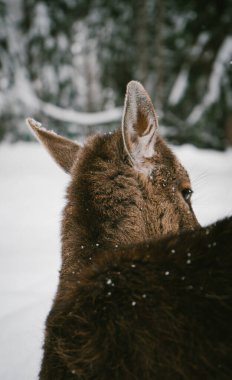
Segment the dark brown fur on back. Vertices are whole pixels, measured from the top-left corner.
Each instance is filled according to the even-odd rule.
[[[66,283],[66,291],[64,296],[59,295],[47,321],[48,335],[45,347],[45,357],[40,379],[126,380],[133,379],[142,380],[159,379],[205,379],[218,380],[231,379],[231,356],[232,352],[231,333],[232,301],[231,297],[232,287],[231,275],[232,265],[232,242],[231,238],[232,217],[211,227],[184,233],[179,236],[171,236],[156,242],[150,242],[133,245],[124,249],[116,248],[106,251],[99,251],[94,263],[87,268],[77,277],[75,271]]]

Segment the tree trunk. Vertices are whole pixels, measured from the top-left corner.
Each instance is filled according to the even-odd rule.
[[[147,36],[148,32],[147,23],[147,13],[146,8],[147,0],[136,0],[135,7],[135,12],[136,34],[137,59],[136,66],[137,67],[136,74],[138,80],[147,88],[148,70],[148,45]]]
[[[155,103],[157,108],[160,109],[162,106],[164,99],[164,48],[163,37],[164,21],[165,23],[164,16],[164,0],[156,0],[156,6],[155,29],[155,45],[154,64],[156,81],[155,90]]]

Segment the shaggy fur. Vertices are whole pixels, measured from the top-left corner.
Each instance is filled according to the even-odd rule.
[[[100,251],[94,262],[77,277],[74,271],[65,284],[66,288],[65,295],[59,294],[47,321],[48,334],[45,349],[45,357],[41,373],[41,379],[125,380],[136,379],[140,380],[161,379],[169,380],[192,379],[230,380],[232,375],[231,366],[232,347],[231,343],[232,291],[231,271],[232,267],[232,244],[231,239],[232,217],[211,227],[166,238],[157,242],[149,242],[130,246],[123,249],[113,248],[107,251]]]
[[[189,201],[184,200],[183,190],[192,188],[185,170],[157,132],[157,119],[150,99],[140,84],[132,81],[128,86],[122,128],[113,134],[99,135],[90,138],[84,147],[80,147],[66,139],[41,129],[35,121],[28,119],[29,126],[59,164],[71,174],[71,181],[67,191],[67,204],[64,210],[62,226],[62,265],[58,290],[50,313],[47,319],[43,361],[39,380],[123,380],[178,379],[182,380],[203,379],[232,379],[232,372],[229,365],[232,353],[231,338],[231,287],[232,218],[205,229],[199,226]]]

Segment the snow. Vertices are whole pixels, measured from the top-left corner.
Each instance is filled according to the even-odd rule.
[[[222,79],[225,74],[225,70],[229,63],[232,56],[232,36],[229,36],[224,40],[215,60],[209,80],[208,85],[208,89],[201,102],[193,109],[188,118],[187,121],[190,125],[192,125],[199,121],[204,112],[209,106],[213,104],[219,99],[221,88]]]
[[[65,109],[50,103],[44,102],[39,99],[36,95],[27,77],[26,73],[24,69],[18,66],[16,72],[15,77],[16,79],[14,88],[8,96],[14,94],[23,104],[34,112],[39,111],[46,115],[55,119],[56,120],[74,123],[80,125],[86,125],[90,126],[120,121],[122,116],[122,107],[118,107],[104,111],[88,113],[75,111],[71,109]],[[22,92],[24,95],[22,98]]]
[[[232,150],[228,149],[225,153],[209,150],[201,150],[189,145],[184,145],[177,148],[173,148],[173,150],[177,155],[182,163],[189,172],[194,191],[192,199],[193,207],[199,221],[202,225],[206,225],[226,216],[232,215]]]
[[[122,108],[120,107],[112,109],[99,112],[88,113],[73,111],[75,110],[61,108],[49,103],[41,102],[41,111],[45,114],[57,120],[79,124],[84,125],[94,125],[107,123],[114,122],[121,120],[122,114]]]
[[[0,242],[0,266],[1,270],[0,281],[0,294],[2,305],[0,313],[0,317],[2,324],[0,340],[0,379],[9,380],[16,378],[28,380],[35,379],[38,372],[40,357],[40,348],[42,343],[44,319],[50,307],[51,301],[56,289],[57,279],[57,271],[60,263],[59,258],[59,221],[61,217],[61,208],[64,201],[63,197],[64,187],[68,178],[56,168],[47,155],[37,144],[18,144],[14,146],[0,145],[0,195],[1,199],[0,212],[0,229],[1,233]]]
[[[46,37],[47,36],[50,34],[50,28],[51,28],[50,24],[51,22],[48,14],[48,10],[45,4],[41,2],[39,2],[36,6],[35,11],[34,20],[34,27],[32,31],[32,33],[36,36],[38,35]]]
[[[37,109],[39,106],[39,101],[36,96],[34,92],[30,82],[27,77],[26,70],[23,68],[19,66],[18,65],[16,70],[15,77],[15,86],[13,91],[17,97],[19,99],[28,107],[33,110]],[[22,96],[23,93],[23,98]]]
[[[18,25],[22,24],[22,0],[9,0],[6,2],[7,8],[6,24],[5,26],[9,53],[8,55],[1,51],[1,58],[3,58],[3,72],[4,76],[0,79],[1,84],[5,90],[4,94],[0,94],[0,114],[7,111],[24,114],[24,108],[30,110],[30,114],[41,113],[55,119],[56,120],[90,126],[120,121],[122,116],[122,107],[115,107],[109,101],[106,108],[113,107],[101,112],[84,113],[76,111],[72,109],[65,109],[49,103],[44,102],[36,95],[35,88],[39,94],[45,90],[54,95],[58,90],[59,83],[68,81],[70,79],[77,91],[78,95],[76,101],[77,106],[86,109],[102,109],[102,101],[103,91],[99,83],[99,63],[97,60],[95,41],[94,39],[90,40],[87,27],[83,28],[84,23],[80,23],[80,27],[75,35],[80,39],[74,41],[87,51],[80,50],[79,60],[75,61],[76,57],[76,53],[73,61],[69,64],[62,63],[59,67],[58,74],[54,69],[54,65],[44,64],[38,77],[34,82],[34,86],[30,81],[29,74],[25,62],[27,43],[36,35],[43,37],[47,36],[45,44],[51,47],[56,43],[60,51],[64,52],[68,45],[68,41],[64,33],[59,34],[56,41],[49,36],[51,28],[47,5],[42,2],[38,2],[32,16],[33,21],[27,36],[24,36]],[[12,84],[7,79],[10,66],[10,72],[15,72]],[[68,98],[64,94],[59,97]],[[89,99],[92,103],[92,107],[88,103]],[[68,104],[68,101],[64,102],[61,104]],[[85,44],[88,38],[88,45]],[[72,51],[72,44],[70,48]]]
[[[184,67],[180,72],[176,79],[170,94],[169,99],[169,104],[174,105],[175,105],[180,101],[184,94],[187,87],[188,81],[188,74],[189,74],[188,70]]]
[[[185,63],[183,67],[181,69],[175,81],[168,99],[170,105],[174,106],[174,105],[178,104],[183,97],[187,88],[188,84],[189,76],[189,68],[186,63]],[[198,37],[196,43],[193,47],[190,53],[191,57],[192,57],[192,61],[197,60],[209,38],[209,34],[206,32],[202,32]]]
[[[17,66],[15,77],[16,77],[14,89],[8,94],[8,98],[9,97],[14,94],[24,105],[35,112],[39,111],[48,116],[60,121],[69,122],[74,123],[80,125],[87,125],[89,126],[103,124],[120,121],[122,117],[122,107],[118,107],[104,111],[88,113],[75,111],[71,109],[65,109],[61,107],[45,102],[41,101],[36,95],[27,77],[26,73],[24,69]],[[24,95],[22,98],[22,92]]]
[[[204,31],[205,32],[200,33],[200,34],[197,39],[195,46],[193,46],[191,53],[192,58],[197,59],[199,59],[198,58],[202,52],[204,47],[208,41],[210,37],[209,33]]]
[[[56,290],[58,274],[60,263],[60,239],[59,235],[61,214],[65,201],[64,194],[69,177],[65,174],[54,164],[45,150],[36,143],[19,143],[15,145],[0,144],[0,200],[0,229],[1,233],[0,242],[0,293],[1,301],[0,318],[1,322],[0,349],[0,379],[9,380],[19,379],[28,380],[36,379],[40,364],[43,336],[44,322]],[[224,216],[232,214],[232,149],[223,153],[198,149],[191,146],[186,145],[181,147],[172,147],[191,174],[194,189],[193,206],[200,222],[204,225]]]

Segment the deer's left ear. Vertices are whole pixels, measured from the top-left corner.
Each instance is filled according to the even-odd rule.
[[[153,166],[151,161],[155,153],[155,145],[157,134],[158,120],[150,98],[141,84],[135,81],[131,81],[127,86],[127,89],[124,106],[124,112],[122,122],[122,131],[125,148],[133,165],[137,170],[149,175]]]
[[[80,146],[71,140],[64,137],[60,136],[55,133],[51,131],[46,130],[45,128],[41,128],[41,124],[37,122],[31,118],[26,118],[26,122],[28,126],[38,140],[42,143],[53,158],[61,167],[65,172],[70,173],[71,169],[76,158],[79,150],[80,150]]]

